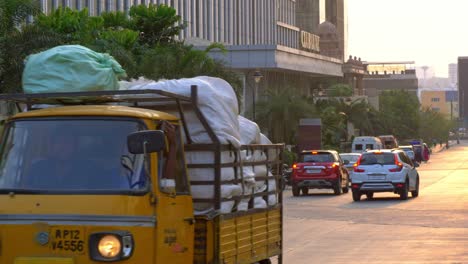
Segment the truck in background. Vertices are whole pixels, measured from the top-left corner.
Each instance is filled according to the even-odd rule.
[[[322,149],[322,145],[321,128],[322,128],[321,119],[317,118],[315,119],[300,119],[297,134],[297,147],[296,151],[298,155],[305,150],[318,149]]]
[[[381,135],[377,137],[381,140],[381,141],[385,149],[389,149],[398,148],[399,144],[396,138],[392,135]]]

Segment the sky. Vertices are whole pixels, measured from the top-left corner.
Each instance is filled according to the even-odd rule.
[[[348,54],[354,56],[361,57],[363,61],[415,61],[416,66],[427,66],[432,67],[436,77],[448,77],[448,63],[456,63],[459,56],[468,56],[468,0],[347,0],[348,12]]]

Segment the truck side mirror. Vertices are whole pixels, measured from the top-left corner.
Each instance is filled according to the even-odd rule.
[[[132,133],[127,137],[127,141],[128,151],[133,154],[140,154],[149,153],[159,152],[165,148],[165,136],[163,131],[159,130],[149,130],[145,131],[141,131]]]

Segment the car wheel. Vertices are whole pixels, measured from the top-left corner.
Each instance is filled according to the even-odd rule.
[[[300,190],[298,186],[293,184],[292,187],[292,192],[293,196],[299,196],[300,194]]]
[[[309,189],[308,187],[302,187],[301,190],[303,195],[308,195]]]
[[[400,195],[400,200],[407,200],[408,198],[409,187],[409,183],[407,181],[404,185],[403,191],[402,189]]]
[[[339,177],[333,189],[334,189],[334,194],[336,195],[340,195],[342,192],[342,185],[341,178]]]
[[[348,193],[349,191],[350,182],[349,177],[348,177],[346,181],[346,183],[345,187],[342,188],[342,192],[344,193]]]
[[[272,263],[270,259],[266,259],[259,261],[258,264],[271,264]]]
[[[419,178],[418,176],[416,183],[416,189],[413,191],[411,191],[412,197],[414,197],[415,198],[419,196]]]
[[[358,191],[353,190],[352,192],[353,200],[353,201],[358,202],[356,201],[360,201],[361,193]]]
[[[374,193],[372,192],[368,192],[370,193],[366,193],[366,196],[368,200],[374,199],[373,198]]]

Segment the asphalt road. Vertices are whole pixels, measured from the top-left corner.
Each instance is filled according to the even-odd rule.
[[[285,214],[284,247],[284,263],[425,263],[468,263],[468,141],[463,141],[459,144],[432,156],[429,162],[421,165],[418,170],[421,184],[419,197],[400,202],[399,196],[392,193],[376,193],[373,200],[368,200],[363,195],[360,202],[352,202],[351,192],[338,196],[333,195],[331,190],[313,190],[308,196],[292,197],[290,187],[284,193]]]

